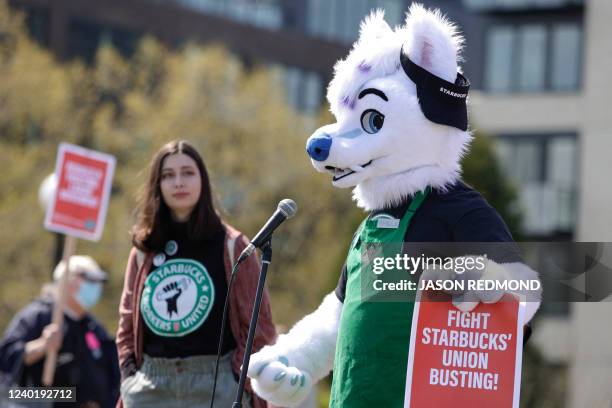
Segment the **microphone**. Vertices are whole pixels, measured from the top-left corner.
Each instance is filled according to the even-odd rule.
[[[297,205],[292,199],[282,199],[279,203],[275,212],[243,251],[237,261],[237,264],[240,263],[250,256],[255,249],[260,247],[269,240],[270,237],[277,227],[285,220],[293,217],[297,211]]]

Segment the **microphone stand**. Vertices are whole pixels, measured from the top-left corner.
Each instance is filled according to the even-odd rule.
[[[265,282],[268,267],[271,262],[272,254],[271,237],[262,245],[261,249],[263,254],[262,258],[262,262],[253,310],[250,323],[247,341],[244,354],[237,392],[232,408],[242,408],[242,400],[249,363],[258,319]]]

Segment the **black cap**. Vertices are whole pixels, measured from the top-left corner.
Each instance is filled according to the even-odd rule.
[[[421,109],[425,117],[432,122],[457,128],[466,132],[468,126],[467,106],[466,101],[470,85],[469,80],[459,73],[454,83],[449,82],[433,74],[412,62],[402,49],[400,53],[400,58],[401,64],[406,74],[416,85],[417,95]]]

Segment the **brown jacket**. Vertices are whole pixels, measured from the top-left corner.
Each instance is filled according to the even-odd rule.
[[[151,268],[153,253],[146,253],[138,269],[137,251],[134,247],[130,254],[125,274],[125,280],[119,308],[119,326],[116,339],[119,357],[119,361],[123,378],[130,363],[135,364],[135,368],[139,368],[143,360],[143,321],[140,312],[140,302],[145,280]],[[237,347],[232,359],[232,367],[235,373],[239,373],[243,358],[258,280],[260,267],[260,263],[257,257],[251,256],[242,264],[233,284],[229,306],[229,320],[231,331],[235,339]],[[260,350],[263,346],[274,342],[276,338],[276,332],[272,320],[268,291],[264,291],[253,347],[253,352]],[[235,240],[234,251],[232,255],[234,261],[248,244],[247,238],[240,232],[226,224],[226,241],[224,247],[224,263],[228,281],[231,274],[232,262],[228,253],[228,243],[231,239]],[[266,407],[266,402],[253,394],[250,382],[247,378],[246,389],[252,396],[253,408],[261,408]],[[122,401],[119,400],[117,407],[122,407]]]

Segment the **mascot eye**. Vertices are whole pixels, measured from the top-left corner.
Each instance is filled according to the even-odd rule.
[[[378,132],[383,127],[384,121],[385,116],[379,112],[372,109],[370,109],[363,112],[361,116],[361,125],[364,131],[370,134],[374,134]]]

